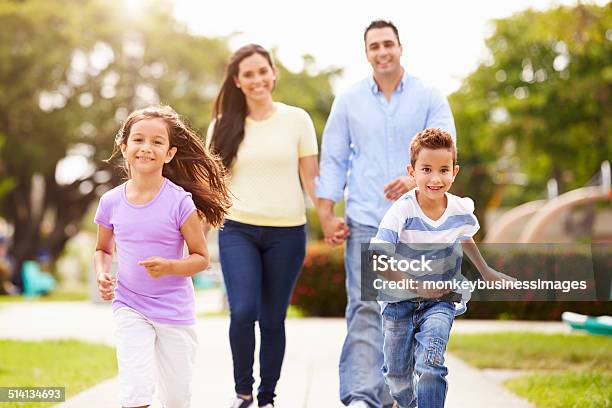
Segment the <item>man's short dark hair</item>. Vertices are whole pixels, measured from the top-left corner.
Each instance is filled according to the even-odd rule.
[[[364,33],[364,42],[366,41],[366,37],[369,30],[373,29],[377,29],[389,27],[392,29],[396,36],[398,43],[398,45],[401,45],[401,42],[399,38],[399,35],[397,27],[390,21],[386,20],[373,20],[368,26],[365,30]]]

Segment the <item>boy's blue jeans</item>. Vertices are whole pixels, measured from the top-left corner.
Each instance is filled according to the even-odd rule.
[[[444,364],[444,354],[455,314],[455,307],[451,302],[434,300],[406,301],[388,304],[383,313],[384,354],[383,375],[393,397],[402,408],[415,408],[418,402],[418,408],[444,407],[447,390],[446,376],[448,371]]]

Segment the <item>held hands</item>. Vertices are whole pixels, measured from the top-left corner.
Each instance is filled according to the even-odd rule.
[[[384,190],[385,198],[392,201],[397,200],[402,195],[416,186],[416,183],[413,177],[407,176],[401,176],[396,178],[384,186]]]
[[[341,244],[345,241],[349,234],[349,229],[344,220],[339,217],[332,216],[325,218],[321,219],[321,225],[324,235],[324,239],[325,243],[331,246],[336,246]]]
[[[154,256],[138,262],[138,265],[143,266],[147,271],[151,277],[157,279],[165,275],[172,275],[172,262],[169,260],[158,256]]]
[[[116,278],[111,274],[106,272],[98,273],[96,277],[100,297],[104,300],[108,301],[113,300],[114,296],[114,286],[116,282]]]

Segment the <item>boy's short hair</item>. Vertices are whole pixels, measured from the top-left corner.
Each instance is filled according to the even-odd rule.
[[[410,163],[413,168],[420,152],[423,148],[434,149],[447,149],[451,151],[453,160],[453,165],[457,165],[457,153],[455,144],[450,133],[438,128],[427,128],[417,133],[413,138],[410,144]]]

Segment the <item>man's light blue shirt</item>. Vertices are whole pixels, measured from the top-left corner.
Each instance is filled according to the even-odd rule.
[[[372,77],[362,80],[335,99],[324,131],[321,150],[320,173],[316,187],[317,196],[337,202],[345,196],[347,217],[360,224],[377,227],[392,202],[384,197],[383,186],[398,177],[407,175],[406,167],[409,162],[409,146],[414,135],[425,128],[440,128],[449,132],[455,137],[455,128],[452,113],[445,97],[436,89],[426,85],[416,77],[405,74],[388,102]]]

